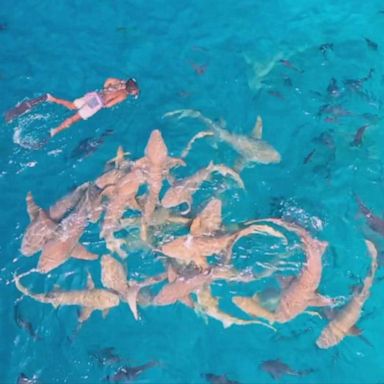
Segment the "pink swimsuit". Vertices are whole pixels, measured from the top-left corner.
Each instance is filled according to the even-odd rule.
[[[78,112],[81,118],[85,120],[92,116],[97,112],[104,107],[103,101],[99,93],[95,92],[91,92],[86,94],[82,97],[73,101],[74,105],[78,108]]]

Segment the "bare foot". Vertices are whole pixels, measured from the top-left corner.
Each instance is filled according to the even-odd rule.
[[[46,94],[47,98],[47,102],[54,102],[55,98],[50,94],[48,93]]]

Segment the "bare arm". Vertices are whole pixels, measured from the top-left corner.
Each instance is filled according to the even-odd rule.
[[[127,95],[122,93],[118,95],[109,101],[109,102],[104,105],[104,107],[109,108],[123,101],[127,98]]]
[[[116,85],[121,83],[121,80],[119,79],[113,78],[109,78],[105,81],[104,85],[104,89],[105,88]]]

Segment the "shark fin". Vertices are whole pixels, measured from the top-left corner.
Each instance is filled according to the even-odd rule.
[[[252,132],[251,135],[252,138],[259,140],[263,139],[262,138],[263,124],[261,116],[257,116],[256,122]]]
[[[83,246],[81,244],[77,244],[71,252],[71,257],[73,258],[85,260],[94,260],[98,259],[98,255],[90,252]]]
[[[218,124],[221,128],[226,129],[227,127],[227,123],[225,119],[221,117],[220,118],[218,122]]]
[[[116,157],[114,160],[116,169],[120,168],[121,165],[124,160],[124,156],[125,154],[122,146],[120,145],[117,150]]]
[[[141,211],[142,209],[138,202],[137,201],[135,197],[136,196],[133,196],[129,199],[128,206],[133,210]]]
[[[239,157],[235,162],[233,169],[238,173],[239,173],[246,167],[247,163],[247,162],[243,157]]]
[[[42,210],[35,202],[31,192],[28,192],[26,199],[28,215],[29,215],[31,221],[35,220],[38,216],[39,214]]]
[[[223,326],[225,329],[230,327],[234,324],[233,320],[228,319],[224,318],[226,319],[220,319],[220,320],[223,325]]]
[[[102,315],[103,319],[105,319],[109,313],[110,310],[109,309],[105,309],[102,311]]]
[[[79,317],[78,319],[80,323],[82,323],[89,319],[93,311],[93,308],[87,307],[82,307],[81,311],[80,312]]]
[[[222,204],[221,200],[214,198],[209,202],[203,210],[192,222],[190,229],[190,234],[193,236],[211,235],[212,234],[220,229],[222,222],[221,209],[222,211]]]
[[[326,296],[321,295],[317,293],[315,293],[313,297],[310,299],[308,304],[309,306],[324,307],[330,306],[335,303],[333,299]]]
[[[133,285],[135,286],[130,286],[126,295],[125,294],[125,299],[136,321],[137,319],[138,321],[139,317],[137,305],[138,294],[139,294],[141,287],[138,285]]]
[[[171,264],[170,262],[167,267],[167,278],[169,283],[170,283],[174,282],[177,278],[177,273]]]
[[[362,330],[355,325],[353,326],[349,329],[348,334],[351,336],[361,336],[362,334]]]
[[[95,285],[91,274],[90,273],[89,271],[87,274],[87,288],[90,290],[95,289]]]
[[[194,306],[194,301],[192,300],[191,295],[188,295],[178,300],[188,307],[193,308],[194,308],[195,304]]]
[[[180,166],[186,166],[186,164],[184,160],[180,158],[176,158],[170,157],[168,159],[168,167],[171,168],[172,168]]]

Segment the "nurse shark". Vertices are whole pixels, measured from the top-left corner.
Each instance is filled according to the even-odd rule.
[[[199,111],[191,109],[181,109],[166,113],[163,117],[177,117],[178,119],[182,119],[188,117],[197,119],[203,122],[220,140],[225,142],[231,146],[240,156],[235,166],[236,170],[241,171],[243,168],[251,163],[257,163],[264,164],[279,163],[281,160],[281,156],[277,150],[268,143],[262,139],[263,126],[261,117],[259,115],[256,121],[255,126],[250,136],[233,133],[225,129],[219,124],[206,117]]]

